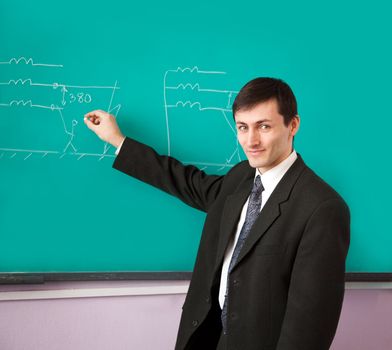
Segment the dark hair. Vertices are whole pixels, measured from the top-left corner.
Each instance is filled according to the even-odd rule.
[[[277,101],[279,114],[283,115],[284,119],[284,123],[287,127],[297,113],[297,103],[293,92],[287,83],[280,79],[265,77],[260,77],[250,81],[244,86],[242,88],[236,97],[232,106],[233,116],[235,116],[235,113],[240,110],[250,110],[258,104],[275,98]]]

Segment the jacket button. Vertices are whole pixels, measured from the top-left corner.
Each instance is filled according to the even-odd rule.
[[[210,303],[210,297],[207,296],[205,300],[207,302],[205,303]]]
[[[236,279],[234,280],[233,281],[233,285],[237,286],[239,283],[240,282]]]
[[[231,312],[230,317],[232,320],[236,320],[237,318],[237,314],[236,313],[232,313]]]
[[[192,322],[192,326],[194,327],[198,326],[198,321],[197,320],[193,320]]]

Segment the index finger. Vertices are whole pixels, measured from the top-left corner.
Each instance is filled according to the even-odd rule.
[[[85,118],[98,117],[102,118],[103,117],[108,114],[108,113],[102,110],[96,110],[89,112],[84,116]]]

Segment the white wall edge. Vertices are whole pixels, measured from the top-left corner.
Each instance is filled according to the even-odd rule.
[[[71,289],[49,290],[18,291],[0,292],[0,301],[36,300],[59,299],[85,298],[102,297],[140,296],[157,295],[165,295],[186,294],[189,286],[189,281],[181,281],[174,285],[171,281],[171,285],[145,286],[120,287],[112,288],[89,288]],[[345,286],[346,290],[357,289],[361,290],[372,289],[392,289],[392,282],[347,282]]]
[[[189,286],[189,282],[184,282],[177,285],[159,286],[139,286],[127,287],[105,288],[89,288],[73,289],[51,290],[20,291],[0,292],[0,301],[34,300],[81,298],[106,297],[136,296],[159,295],[163,295],[186,294]]]
[[[347,289],[392,289],[392,282],[346,282],[345,287]]]

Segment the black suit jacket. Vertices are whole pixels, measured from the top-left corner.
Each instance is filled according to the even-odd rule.
[[[305,164],[299,156],[279,183],[263,208],[251,230],[235,266],[228,277],[228,349],[255,350],[267,349],[286,350],[328,350],[336,331],[344,295],[345,261],[349,245],[349,210],[343,199]],[[127,137],[113,165],[118,169],[177,197],[189,205],[207,213],[196,261],[179,328],[176,349],[215,349],[220,330],[218,300],[219,283],[224,254],[229,240],[234,234],[242,208],[252,188],[255,171],[246,161],[237,164],[224,176],[207,175],[194,166],[185,166],[173,158],[159,155],[151,148]]]

